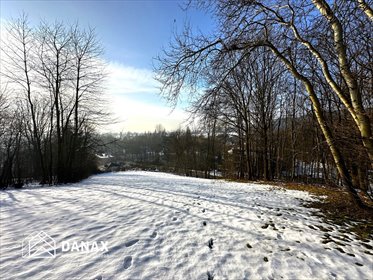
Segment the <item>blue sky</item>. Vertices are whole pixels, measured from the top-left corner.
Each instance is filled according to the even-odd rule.
[[[0,15],[2,22],[18,17],[23,11],[27,14],[31,23],[37,25],[42,19],[50,22],[61,20],[67,23],[78,21],[81,26],[93,26],[105,49],[104,58],[108,64],[108,92],[111,109],[119,121],[116,125],[110,126],[109,130],[124,131],[142,131],[154,130],[156,124],[161,123],[169,130],[177,128],[187,116],[180,108],[172,111],[158,95],[157,84],[152,77],[153,58],[161,52],[162,47],[166,47],[172,38],[174,32],[181,31],[185,23],[189,22],[195,30],[209,33],[213,28],[213,20],[205,12],[192,9],[185,11],[181,8],[185,1],[124,1],[106,1],[102,0],[92,1],[33,1],[0,0]]]

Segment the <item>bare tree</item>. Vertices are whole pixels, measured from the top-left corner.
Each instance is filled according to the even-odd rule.
[[[156,69],[159,81],[163,84],[162,93],[175,100],[184,85],[192,89],[197,89],[214,61],[222,60],[234,53],[238,63],[226,67],[219,79],[223,79],[227,74],[237,67],[244,58],[256,48],[267,48],[277,57],[294,77],[301,82],[311,102],[314,114],[331,153],[336,167],[344,185],[359,203],[363,206],[353,184],[346,160],[335,141],[335,137],[325,115],[318,90],[318,84],[315,79],[317,73],[335,95],[349,113],[360,133],[361,143],[370,159],[370,165],[373,166],[373,143],[371,123],[363,102],[365,98],[353,69],[365,67],[371,63],[365,60],[367,48],[363,53],[353,52],[357,44],[364,42],[371,34],[372,22],[366,23],[366,17],[361,8],[369,14],[369,9],[363,7],[365,2],[359,1],[360,7],[356,3],[335,0],[332,9],[326,1],[316,0],[311,3],[300,1],[280,0],[274,1],[207,1],[201,1],[197,3],[215,14],[219,22],[220,32],[213,37],[193,36],[187,31],[177,37],[174,43],[159,59],[159,65]],[[352,30],[357,26],[361,26],[359,33],[352,32],[346,37],[346,32]]]
[[[30,122],[19,122],[11,129],[11,135],[15,135],[18,145],[21,140],[32,146],[33,151],[17,149],[16,159],[17,170],[21,171],[21,158],[27,158],[33,171],[32,177],[40,179],[41,183],[66,182],[77,180],[89,174],[94,168],[94,158],[92,154],[94,131],[98,125],[105,123],[107,116],[103,94],[104,89],[102,85],[105,77],[104,64],[101,58],[102,48],[93,29],[83,30],[77,25],[66,25],[61,22],[50,23],[44,22],[37,28],[32,28],[28,25],[27,16],[22,15],[20,19],[10,22],[7,26],[7,38],[3,38],[1,51],[5,58],[1,69],[2,81],[7,82],[12,89],[12,100],[19,100],[10,107],[11,115],[24,119],[30,119]],[[37,163],[33,159],[33,153],[37,155]],[[81,164],[87,161],[87,165]]]
[[[38,108],[38,98],[35,87],[35,81],[33,81],[35,75],[35,71],[33,47],[35,46],[34,35],[32,30],[29,26],[27,17],[24,13],[20,18],[11,22],[7,27],[8,36],[7,41],[2,41],[2,51],[5,57],[4,63],[5,65],[1,74],[21,91],[21,96],[27,99],[26,107],[31,120],[31,127],[29,127],[31,132],[31,141],[35,150],[40,163],[40,167],[42,172],[42,182],[46,182],[46,170],[42,150],[42,142],[41,144],[42,133],[38,126],[37,112]]]

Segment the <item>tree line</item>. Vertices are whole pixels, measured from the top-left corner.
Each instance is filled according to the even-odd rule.
[[[105,120],[106,115],[101,95],[103,91],[102,82],[105,77],[104,66],[101,57],[103,50],[94,30],[81,28],[78,24],[67,25],[61,22],[49,23],[43,22],[33,27],[28,21],[27,16],[23,14],[20,18],[7,23],[1,44],[1,81],[0,106],[0,186],[5,187],[12,184],[20,186],[27,180],[38,180],[42,183],[64,183],[78,180],[91,174],[96,165],[92,148],[95,142],[95,127]]]
[[[327,153],[327,146],[321,143],[322,137],[311,111],[305,110],[300,110],[304,107],[300,101],[297,106],[297,117],[293,119],[286,115],[293,115],[293,110],[288,112],[280,119],[271,119],[272,124],[268,130],[268,142],[263,141],[263,127],[253,126],[248,147],[242,136],[236,133],[237,128],[229,123],[218,121],[214,124],[203,122],[193,129],[187,128],[167,131],[160,125],[152,132],[138,133],[104,134],[100,135],[101,148],[98,149],[98,154],[103,158],[100,164],[103,171],[118,171],[137,168],[146,170],[171,172],[182,175],[209,178],[223,177],[228,179],[251,180],[277,180],[295,182],[323,184],[338,186],[341,182],[331,157]],[[362,184],[358,187],[365,192],[369,192],[369,185]],[[266,150],[269,157],[263,156]],[[246,154],[249,147],[249,158]],[[268,147],[264,147],[266,142]]]
[[[222,161],[220,149],[215,149],[212,137],[207,137],[200,130],[180,129],[168,132],[159,124],[154,132],[136,133],[123,133],[119,136],[112,134],[104,134],[100,136],[101,142],[106,144],[99,150],[99,154],[104,154],[109,158],[100,165],[106,164],[110,170],[110,163],[115,163],[115,167],[119,167],[119,170],[138,168],[148,170],[155,170],[175,173],[183,175],[209,178],[212,171],[224,168],[221,165]]]
[[[240,161],[238,167],[241,178],[270,180],[286,176],[294,179],[298,164],[308,165],[322,179],[345,187],[360,205],[364,207],[357,188],[368,194],[372,185],[373,159],[373,136],[372,132],[373,106],[372,29],[373,13],[370,4],[363,0],[347,1],[340,0],[328,1],[323,0],[303,1],[282,0],[258,1],[231,0],[217,1],[190,1],[189,5],[202,9],[214,17],[217,25],[213,34],[193,34],[189,27],[176,37],[159,57],[155,70],[162,85],[162,94],[172,102],[176,101],[183,90],[188,89],[193,100],[192,112],[200,117],[211,134],[216,134],[216,127],[225,126],[236,139]]]

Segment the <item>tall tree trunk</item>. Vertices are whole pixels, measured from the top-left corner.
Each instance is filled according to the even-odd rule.
[[[373,169],[373,139],[371,123],[367,114],[362,104],[361,92],[359,90],[357,81],[353,74],[352,74],[347,56],[347,49],[344,40],[343,28],[341,23],[337,18],[326,1],[322,0],[312,0],[323,16],[327,19],[333,31],[335,48],[338,59],[340,72],[347,85],[351,101],[351,104],[348,104],[347,108],[354,120],[360,132],[364,146],[370,159],[370,163]],[[364,5],[364,1],[360,1],[360,5]]]
[[[343,186],[349,190],[349,192],[361,208],[367,208],[367,205],[365,205],[359,196],[353,185],[351,178],[344,159],[341,153],[335,144],[333,136],[329,127],[324,117],[321,106],[313,87],[310,81],[304,76],[300,74],[292,63],[273,45],[267,42],[268,46],[276,56],[280,58],[287,67],[292,74],[303,83],[311,101],[317,121],[325,138],[331,153],[339,175],[341,179]]]

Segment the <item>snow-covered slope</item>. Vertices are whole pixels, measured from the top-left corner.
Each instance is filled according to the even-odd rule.
[[[94,176],[78,184],[54,187],[30,188],[0,192],[1,206],[0,269],[1,279],[208,279],[208,275],[217,279],[372,279],[373,273],[373,242],[363,243],[339,227],[323,223],[321,219],[313,215],[312,210],[301,206],[302,200],[313,200],[306,192],[284,190],[270,186],[181,177],[162,173],[134,172],[123,172]],[[87,247],[76,247],[84,241]]]

